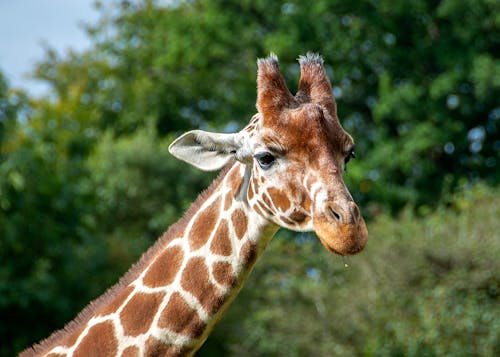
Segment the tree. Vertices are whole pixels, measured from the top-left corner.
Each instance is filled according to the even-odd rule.
[[[488,0],[472,1],[447,0],[437,4],[431,1],[421,0],[412,3],[387,1],[354,3],[342,1],[318,1],[313,5],[298,1],[281,2],[251,1],[199,1],[161,6],[152,1],[118,3],[118,8],[109,8],[100,24],[88,29],[96,46],[87,53],[64,60],[51,57],[39,67],[38,75],[49,81],[61,99],[66,100],[71,87],[80,86],[77,98],[88,104],[101,127],[111,128],[118,134],[131,132],[155,119],[161,136],[195,127],[224,127],[228,130],[239,128],[255,111],[255,58],[273,51],[280,56],[283,71],[292,89],[298,78],[297,54],[316,51],[323,55],[332,80],[342,122],[357,140],[360,163],[353,166],[347,177],[358,200],[395,212],[408,203],[418,206],[433,206],[440,195],[452,192],[465,181],[483,179],[498,185],[498,116],[499,72],[496,3]]]
[[[72,184],[83,172],[77,158],[69,155],[69,141],[63,130],[54,135],[54,129],[59,123],[44,117],[42,127],[35,117],[26,117],[33,105],[23,94],[4,87],[1,93],[2,116],[0,121],[4,135],[0,144],[0,258],[3,263],[0,269],[0,313],[2,317],[0,332],[11,344],[2,344],[0,351],[1,355],[10,355],[31,341],[29,337],[21,332],[30,320],[32,336],[42,336],[47,326],[57,326],[61,322],[58,318],[68,317],[79,304],[73,305],[73,301],[83,291],[92,291],[92,282],[83,287],[78,281],[81,276],[94,273],[93,268],[99,269],[101,261],[95,260],[88,264],[85,255],[93,250],[99,250],[99,242],[93,239],[91,227],[84,221],[89,205],[88,197],[79,186]],[[45,321],[45,327],[33,322],[34,317],[39,321]]]

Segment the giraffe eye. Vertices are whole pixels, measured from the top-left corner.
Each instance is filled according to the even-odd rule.
[[[270,153],[268,152],[263,152],[255,155],[254,157],[257,161],[259,165],[262,169],[267,169],[271,167],[277,159]]]

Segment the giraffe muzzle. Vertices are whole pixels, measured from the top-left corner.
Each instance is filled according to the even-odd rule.
[[[366,244],[368,237],[368,232],[363,218],[357,205],[352,201],[342,202],[342,204],[331,201],[326,203],[324,210],[314,221],[314,228],[320,240],[327,250],[340,255],[352,255],[361,251]]]

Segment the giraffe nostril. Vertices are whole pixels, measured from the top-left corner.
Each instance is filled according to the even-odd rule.
[[[330,206],[328,208],[331,214],[335,219],[337,221],[340,223],[342,222],[342,216]]]

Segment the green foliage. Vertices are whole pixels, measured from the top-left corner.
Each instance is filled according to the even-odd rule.
[[[455,198],[448,209],[442,208],[420,219],[409,209],[403,211],[397,219],[384,215],[369,224],[370,242],[361,255],[344,260],[333,257],[313,238],[306,236],[294,237],[286,232],[273,240],[232,307],[202,350],[200,356],[216,355],[222,343],[227,355],[244,356],[303,356],[308,355],[329,356],[493,356],[497,354],[500,339],[499,294],[500,290],[499,269],[500,243],[498,239],[500,208],[500,195],[498,191],[479,186]]]
[[[98,126],[111,129],[119,134],[136,130],[154,117],[161,135],[197,127],[224,127],[233,129],[245,123],[254,111],[255,58],[274,50],[282,59],[282,68],[292,87],[297,80],[298,68],[294,59],[298,54],[311,50],[320,52],[325,58],[337,97],[342,122],[358,141],[358,156],[364,158],[349,177],[352,189],[363,204],[372,203],[395,212],[409,202],[417,206],[434,206],[441,194],[455,191],[462,179],[473,180],[483,178],[496,185],[499,179],[497,167],[500,69],[495,50],[499,45],[495,30],[499,24],[496,2],[449,0],[438,4],[421,0],[412,3],[387,1],[372,2],[318,1],[313,5],[298,1],[284,3],[257,1],[200,1],[182,2],[170,7],[160,7],[152,1],[122,3],[115,9],[103,10],[102,22],[88,30],[96,46],[84,55],[71,54],[64,60],[49,51],[45,62],[38,67],[38,76],[47,80],[60,99],[80,101],[79,110],[89,109]]]
[[[89,185],[98,189],[95,193],[100,203],[96,213],[99,218],[98,226],[101,231],[122,233],[127,232],[132,236],[155,239],[170,225],[178,219],[179,211],[186,209],[191,202],[195,199],[198,192],[191,187],[207,186],[212,176],[202,178],[198,175],[194,175],[191,168],[186,165],[179,165],[178,161],[168,155],[168,145],[173,139],[160,140],[155,133],[155,128],[143,128],[132,135],[115,139],[109,131],[101,139],[95,150],[89,158],[88,165],[91,173]],[[186,178],[182,185],[178,183],[180,177]],[[121,222],[118,227],[115,222]],[[166,189],[170,187],[176,189]]]
[[[34,74],[52,88],[47,97],[35,100],[10,87],[0,73],[0,324],[0,334],[9,344],[0,344],[0,355],[11,355],[66,323],[87,303],[110,286],[170,223],[174,222],[213,177],[195,171],[169,157],[166,146],[182,131],[197,128],[236,131],[255,113],[255,60],[273,51],[279,55],[281,68],[293,92],[300,74],[296,56],[313,50],[323,54],[337,100],[341,123],[356,138],[358,159],[349,165],[346,181],[365,215],[373,218],[390,211],[397,221],[384,214],[371,224],[371,241],[366,253],[352,260],[348,269],[305,235],[276,239],[239,300],[202,353],[214,351],[230,354],[348,355],[493,354],[491,346],[498,346],[497,289],[494,254],[498,255],[498,242],[492,240],[498,230],[497,190],[488,191],[490,198],[478,191],[457,198],[453,193],[479,181],[498,186],[500,67],[498,56],[499,5],[494,0],[397,1],[357,2],[338,0],[272,2],[217,0],[178,1],[168,6],[154,0],[97,2],[101,21],[86,28],[93,45],[86,52],[59,54],[49,48]],[[406,207],[411,207],[426,219],[415,218]],[[447,203],[451,212],[438,207]]]
[[[97,275],[100,270],[110,269],[104,265],[100,253],[101,246],[87,220],[94,201],[79,185],[71,184],[79,179],[85,172],[74,159],[70,159],[58,150],[52,139],[19,123],[10,128],[7,135],[8,139],[2,146],[0,166],[0,257],[2,263],[0,270],[0,313],[2,317],[0,332],[12,345],[3,343],[0,347],[0,354],[9,355],[29,343],[34,336],[41,337],[46,334],[46,329],[60,326],[74,314],[75,310],[82,307],[81,296],[92,296],[103,289],[94,285],[89,276]],[[26,329],[26,321],[30,321],[30,334],[19,333]]]

